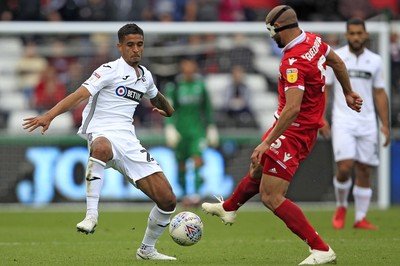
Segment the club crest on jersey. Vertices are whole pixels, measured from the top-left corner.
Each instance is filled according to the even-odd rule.
[[[116,95],[122,97],[138,102],[142,99],[143,95],[144,95],[143,92],[137,91],[131,88],[123,86],[119,86],[116,90]]]
[[[293,83],[297,81],[298,77],[298,69],[296,68],[288,68],[286,71],[286,77],[288,82]]]

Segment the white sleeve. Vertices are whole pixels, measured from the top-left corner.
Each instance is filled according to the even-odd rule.
[[[146,80],[147,84],[147,90],[144,96],[146,98],[151,99],[155,97],[158,93],[158,89],[155,84],[151,73],[150,71],[146,70],[145,75]]]
[[[93,72],[90,78],[87,79],[82,85],[87,88],[90,93],[92,96],[99,92],[100,90],[109,84],[113,79],[113,75],[114,71],[108,66],[102,65]]]
[[[376,72],[375,74],[374,72],[373,83],[373,87],[376,88],[385,88],[385,81],[384,77],[382,61],[380,57],[379,58],[375,60],[379,61],[378,68]]]
[[[326,83],[325,81],[326,85],[333,85],[334,82],[336,77],[335,76],[333,69],[331,67],[327,66],[326,73],[326,78],[325,76]]]

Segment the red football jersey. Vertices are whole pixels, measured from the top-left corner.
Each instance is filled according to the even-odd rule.
[[[321,122],[325,107],[325,97],[324,92],[325,88],[326,56],[330,50],[330,46],[323,42],[320,35],[304,32],[284,48],[284,53],[279,70],[280,72],[278,87],[279,101],[278,109],[275,115],[278,118],[286,103],[285,94],[286,90],[291,87],[296,87],[305,91],[304,93],[301,105],[301,111],[292,125],[301,128],[318,128],[322,126]]]

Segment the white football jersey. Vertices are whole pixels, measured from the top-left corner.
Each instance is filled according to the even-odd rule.
[[[335,77],[332,69],[330,67],[328,72],[327,70],[326,84],[333,85],[332,116],[332,122],[335,123],[347,123],[346,122],[363,124],[364,123],[375,123],[376,119],[375,107],[374,103],[373,92],[374,88],[385,88],[385,83],[383,75],[383,71],[382,60],[380,56],[365,48],[363,53],[357,57],[356,55],[350,52],[348,44],[347,45],[336,50],[335,51],[344,62],[347,68],[353,90],[361,96],[363,100],[363,104],[360,113],[355,112],[347,106],[339,81]]]
[[[81,85],[87,88],[91,95],[82,115],[82,124],[78,131],[79,134],[86,134],[94,132],[101,132],[107,130],[134,130],[133,124],[133,116],[136,108],[143,97],[151,99],[157,95],[158,90],[154,83],[151,72],[141,65],[139,67],[140,76],[138,78],[133,67],[129,66],[122,57],[114,61],[102,65],[94,71],[91,77]]]

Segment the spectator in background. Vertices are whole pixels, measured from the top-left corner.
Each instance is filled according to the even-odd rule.
[[[220,0],[219,7],[219,21],[226,22],[244,21],[245,19],[245,14],[244,9],[241,3],[241,0]]]
[[[338,10],[344,20],[347,20],[353,17],[357,17],[362,19],[366,19],[371,17],[376,14],[376,10],[373,9],[369,0],[368,1],[362,0],[351,0],[353,1],[345,0],[338,0]]]
[[[246,36],[242,33],[238,33],[233,36],[233,45],[232,49],[229,50],[228,54],[229,62],[228,71],[230,71],[230,67],[235,65],[239,65],[243,66],[243,67],[247,73],[254,73],[255,71],[254,64],[255,58],[254,51],[249,47],[248,42]]]
[[[388,14],[388,19],[398,19],[400,5],[400,1],[396,0],[369,0],[373,9],[377,10],[380,12],[386,12],[387,16]]]
[[[166,125],[165,129],[167,145],[175,150],[175,155],[178,162],[178,181],[183,191],[182,204],[186,206],[195,205],[200,203],[199,191],[203,181],[200,170],[204,163],[203,161],[202,154],[207,145],[218,146],[218,132],[214,123],[213,110],[203,78],[197,72],[197,64],[195,60],[189,58],[185,58],[180,61],[181,74],[177,76],[176,82],[167,84],[165,95],[169,100],[175,110],[174,116],[166,119]],[[193,160],[195,180],[195,189],[194,194],[190,195],[187,190],[186,175],[187,171],[186,168],[188,159]]]
[[[47,1],[44,1],[45,3],[42,8],[42,13],[46,15],[47,19],[53,21],[77,21],[82,20],[80,14],[80,10],[84,7],[85,3],[84,1],[74,0],[51,0]]]
[[[67,94],[69,94],[75,91],[77,87],[78,87],[82,84],[82,80],[84,80],[85,74],[85,68],[81,62],[77,61],[75,61],[68,66],[68,74],[66,86]],[[87,101],[83,101],[74,108],[71,111],[73,119],[74,127],[78,129],[82,122],[82,113],[87,103]]]
[[[109,6],[110,4],[109,11],[110,11],[109,16],[110,21],[135,21],[150,20],[151,16],[149,10],[150,10],[149,5],[150,1],[144,0],[146,1],[118,0],[109,0]]]
[[[397,32],[392,32],[390,36],[390,49],[391,69],[391,84],[394,92],[398,95],[400,94],[400,75],[399,77],[400,69],[400,51],[399,36]]]
[[[37,48],[37,44],[33,41],[29,41],[25,44],[24,51],[24,55],[19,60],[17,64],[17,70],[19,77],[19,87],[29,100],[31,99],[33,92],[35,86],[40,82],[41,76],[44,72],[47,67],[48,63],[46,59],[38,54]]]
[[[197,21],[218,21],[219,19],[219,11],[218,13],[219,8],[219,4],[220,0],[198,0],[197,3]]]
[[[264,19],[265,15],[265,13],[270,11],[273,7],[277,6],[280,2],[280,0],[241,0],[241,4],[243,8],[245,16],[245,20],[248,21],[259,21]]]
[[[51,64],[56,70],[58,77],[61,82],[65,84],[67,81],[68,71],[68,67],[76,58],[73,57],[69,55],[68,56],[66,44],[63,40],[59,39],[58,39],[51,42],[51,50],[50,55],[52,55],[48,57],[49,64]]]
[[[250,102],[251,92],[249,87],[244,81],[245,72],[242,66],[238,65],[232,66],[231,77],[232,79],[229,85],[226,87],[224,95],[225,95],[224,109],[229,118],[229,124],[235,127],[248,127],[255,126],[254,117],[252,111],[250,107]]]
[[[149,6],[154,13],[154,18],[161,21],[196,21],[196,17],[197,13],[198,5],[196,0],[154,0],[152,6]]]
[[[200,68],[201,66],[202,73],[206,74],[217,73],[223,70],[220,68],[224,66],[224,65],[220,63],[220,55],[221,55],[218,50],[217,43],[217,38],[216,34],[206,34],[202,36],[202,44],[205,45],[205,49],[202,54],[201,63]]]
[[[41,13],[42,1],[40,0],[18,0],[16,5],[14,6],[16,7],[14,15],[15,16],[15,20],[26,21],[35,21],[42,20],[43,18]]]
[[[65,97],[66,97],[67,93],[65,85],[60,81],[58,77],[56,68],[50,64],[49,64],[45,70],[43,71],[42,76],[39,82],[35,87],[33,93],[33,103],[32,101],[33,108],[37,109],[40,112],[45,111],[50,109],[57,103]]]
[[[14,19],[14,15],[16,7],[16,3],[14,1],[10,0],[2,0],[4,1],[0,1],[0,20],[3,21],[10,21]]]

